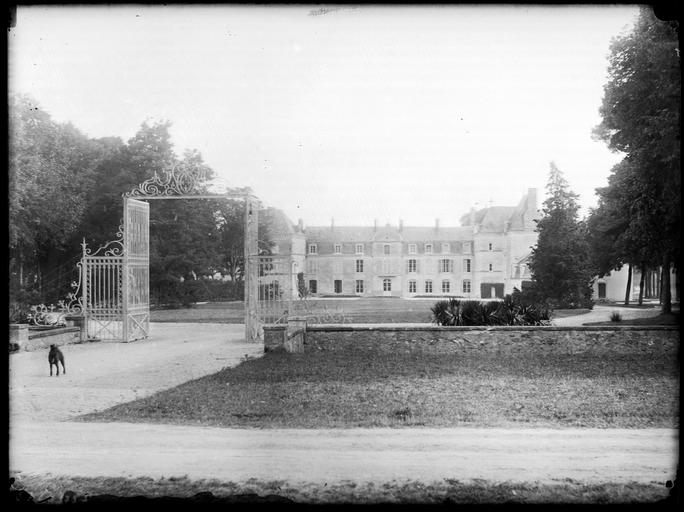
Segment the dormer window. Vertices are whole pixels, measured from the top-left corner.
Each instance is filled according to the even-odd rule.
[[[356,244],[355,249],[356,254],[363,254],[364,250],[364,248],[363,244]]]
[[[384,244],[383,249],[383,254],[388,255],[390,254],[390,245],[388,244]]]
[[[337,254],[341,254],[342,250],[341,244],[334,244],[334,253]]]
[[[428,254],[432,253],[433,251],[433,245],[431,244],[425,244],[425,253]]]
[[[448,243],[442,243],[441,247],[442,253],[450,253],[450,244]]]
[[[308,249],[308,254],[317,254],[317,244],[309,244]]]

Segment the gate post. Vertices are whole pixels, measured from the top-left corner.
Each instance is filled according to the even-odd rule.
[[[245,195],[245,222],[244,263],[244,286],[245,308],[245,339],[248,341],[257,341],[260,337],[261,326],[259,325],[258,312],[258,263],[258,203],[249,195]]]

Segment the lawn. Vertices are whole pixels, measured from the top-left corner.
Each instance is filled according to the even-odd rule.
[[[433,427],[617,427],[632,428],[678,426],[679,369],[676,355],[610,354],[538,355],[530,352],[511,355],[479,353],[467,355],[451,352],[445,347],[412,347],[404,344],[358,347],[352,342],[309,348],[302,354],[271,353],[151,396],[80,417],[88,421],[132,421],[236,427],[278,428],[325,428],[422,426]]]
[[[377,297],[373,298],[293,301],[293,309],[296,314],[306,314],[312,323],[433,323],[433,317],[430,309],[440,298],[416,300]],[[239,301],[196,304],[192,307],[173,309],[152,309],[151,314],[151,322],[204,322],[237,324],[244,323],[244,303]],[[577,309],[573,310],[555,310],[552,316],[558,318],[588,313],[590,309]]]
[[[641,318],[625,319],[616,322],[612,321],[589,322],[581,324],[585,326],[612,326],[616,327],[623,326],[629,326],[678,325],[679,323],[679,313],[663,314],[655,316]]]
[[[145,497],[152,504],[160,504],[157,500],[167,499],[165,503],[179,505],[167,498],[185,498],[184,505],[201,505],[237,502],[255,503],[262,499],[277,503],[278,499],[304,504],[459,504],[525,504],[540,503],[563,504],[604,504],[655,503],[668,497],[669,491],[663,482],[643,483],[628,483],[588,484],[568,479],[554,484],[522,483],[494,483],[479,481],[465,483],[451,479],[432,482],[396,481],[373,483],[338,482],[327,484],[304,483],[294,484],[283,480],[267,481],[252,479],[242,482],[224,482],[216,480],[191,480],[187,478],[104,478],[70,477],[18,474],[16,487],[25,490],[37,501],[46,500],[47,504],[61,503],[62,496],[68,491],[74,492],[77,500],[87,496],[86,504],[118,503],[111,497]],[[138,505],[146,504],[138,498]]]

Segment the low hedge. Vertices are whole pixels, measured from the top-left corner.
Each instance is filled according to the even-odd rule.
[[[157,305],[186,306],[198,302],[218,302],[238,300],[244,300],[244,286],[242,282],[208,280],[204,279],[179,281],[170,279],[150,283],[150,299],[152,304]]]

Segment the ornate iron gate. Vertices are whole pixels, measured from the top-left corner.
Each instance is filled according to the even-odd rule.
[[[86,335],[88,339],[115,340],[119,341],[124,340],[123,317],[124,310],[123,291],[123,226],[117,233],[117,240],[111,241],[99,248],[93,253],[88,249],[84,240],[82,244],[83,254],[81,263],[82,305],[82,312],[84,316]]]
[[[268,270],[264,289],[274,290],[275,280],[283,294],[265,293],[261,311],[265,316],[260,315],[258,269],[258,214],[260,203],[248,187],[222,193],[205,193],[200,185],[204,182],[204,169],[185,165],[180,165],[155,175],[124,195],[124,220],[117,234],[117,240],[109,242],[91,254],[84,240],[81,267],[82,292],[81,299],[88,337],[106,340],[131,341],[149,336],[149,205],[146,201],[154,199],[241,199],[245,204],[244,278],[245,282],[245,338],[251,341],[262,339],[261,326],[265,320],[270,321],[282,308],[282,296],[292,296],[293,285],[291,267],[288,279],[280,281],[274,277],[283,267],[279,262],[267,264]]]
[[[149,306],[149,203],[129,198],[124,198],[124,247],[123,264],[124,268],[123,277],[123,325],[124,341],[132,341],[137,339],[146,338],[149,334],[149,321],[150,317]]]
[[[287,317],[292,308],[293,300],[297,291],[291,258],[287,256],[270,255],[266,256],[252,256],[254,263],[258,269],[258,298],[257,315],[259,323],[259,336],[262,337],[261,329],[264,324],[270,324],[287,323]]]

